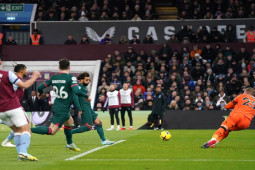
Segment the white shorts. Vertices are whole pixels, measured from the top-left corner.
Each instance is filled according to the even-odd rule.
[[[29,120],[25,112],[21,106],[20,108],[18,108],[11,110],[3,112],[0,112],[0,120],[1,118],[4,122],[5,120],[5,124],[10,127],[14,125],[15,127],[19,127],[23,126],[27,124],[29,124]]]

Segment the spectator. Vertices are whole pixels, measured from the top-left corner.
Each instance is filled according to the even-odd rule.
[[[119,39],[119,44],[128,44],[128,42],[126,38],[126,36],[121,36],[120,41]]]
[[[71,35],[69,35],[67,40],[66,40],[64,44],[67,45],[76,45],[77,43],[73,38]]]
[[[129,44],[140,44],[140,40],[136,38],[138,37],[137,36],[133,36],[133,39],[129,41]]]
[[[226,42],[236,42],[236,32],[233,26],[234,25],[228,25],[225,31],[224,32],[224,37]]]
[[[8,38],[8,42],[7,40],[6,45],[17,45],[17,42],[12,38],[14,37],[10,36]]]
[[[43,96],[45,96],[42,100],[42,111],[51,111],[51,104],[50,93],[48,92],[44,94],[46,95]]]
[[[142,85],[140,80],[137,80],[135,85],[133,86],[133,90],[135,94],[137,90],[140,89],[141,90],[141,94],[144,94],[145,90],[146,91],[144,86]]]
[[[105,38],[103,38],[100,42],[100,44],[112,44],[112,41],[109,34],[106,34]]]
[[[42,101],[40,96],[38,96],[40,95],[36,96],[36,92],[34,91],[31,92],[31,97],[28,98],[29,107],[29,111],[42,111]]]
[[[179,110],[179,108],[177,102],[174,100],[173,99],[169,105],[168,104],[168,109],[171,110]]]
[[[170,38],[167,42],[167,44],[178,44],[179,42],[179,41],[175,35],[173,33],[170,37]]]
[[[135,14],[133,18],[130,20],[137,21],[142,21],[142,20],[138,14]]]
[[[144,108],[143,106],[143,110],[152,110],[153,102],[153,100],[147,100],[145,103]]]
[[[151,35],[146,35],[145,39],[143,40],[143,44],[153,44],[153,37],[152,39]]]
[[[143,106],[143,97],[140,89],[139,89],[135,92],[134,93],[135,95],[134,96],[135,108],[140,110]]]
[[[210,44],[205,44],[207,45],[203,48],[202,52],[203,60],[204,58],[207,62],[212,63],[214,59],[216,54],[214,49],[212,48]]]
[[[71,14],[69,20],[70,21],[77,21],[76,17],[76,13],[75,12],[71,12]]]
[[[194,45],[193,48],[193,49],[190,53],[190,55],[191,59],[195,58],[195,54],[199,54],[199,56],[200,56],[202,52],[198,47],[198,45]]]
[[[132,47],[128,47],[128,49],[126,53],[124,55],[125,61],[129,61],[134,62],[136,58],[136,56],[137,56]]]
[[[89,45],[90,43],[88,37],[85,35],[84,35],[81,40],[80,43],[82,45]]]
[[[200,64],[196,64],[195,68],[193,68],[191,73],[193,80],[197,81],[199,79],[203,79],[204,75],[204,71],[202,67],[201,68]]]
[[[80,18],[77,20],[82,21],[88,21],[88,17],[87,19],[85,12],[83,11],[82,10]]]

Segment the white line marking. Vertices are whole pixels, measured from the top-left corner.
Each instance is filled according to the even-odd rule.
[[[110,145],[106,145],[99,147],[93,149],[88,151],[72,157],[65,159],[67,161],[71,160],[75,160],[76,159],[84,156],[97,151],[104,148],[115,145],[122,142],[127,141],[125,140],[121,140],[116,142],[114,143],[116,144]]]
[[[108,162],[117,161],[125,161],[136,162],[140,162],[144,161],[144,162],[148,161],[159,162],[255,162],[255,160],[237,160],[227,159],[223,160],[217,159],[81,159],[77,161],[84,161],[99,162],[104,161]]]

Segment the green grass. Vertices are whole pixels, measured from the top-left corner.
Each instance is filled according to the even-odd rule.
[[[254,169],[255,161],[255,130],[248,130],[236,132],[231,132],[228,138],[214,148],[210,149],[201,149],[200,146],[210,138],[215,130],[169,130],[173,138],[169,141],[162,141],[159,137],[160,131],[142,130],[135,130],[131,131],[127,130],[125,131],[105,131],[106,137],[116,141],[124,139],[125,142],[105,148],[85,156],[72,161],[64,161],[64,159],[77,155],[79,152],[68,151],[64,149],[65,143],[65,138],[62,130],[55,136],[38,135],[32,134],[32,141],[29,152],[39,158],[39,162],[20,162],[16,160],[17,155],[14,148],[6,148],[0,147],[0,170],[11,169],[75,169],[151,169],[215,169]],[[96,131],[86,133],[73,135],[73,139],[77,146],[81,148],[81,153],[100,146],[99,138]],[[138,127],[146,121],[148,112],[135,112],[134,117],[135,122],[134,126]],[[10,131],[5,126],[0,125],[0,141],[4,140]],[[99,115],[103,122],[104,128],[109,128],[109,115],[101,113]]]

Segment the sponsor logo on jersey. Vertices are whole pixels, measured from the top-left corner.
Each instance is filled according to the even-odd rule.
[[[52,80],[52,83],[66,83],[66,80]]]

